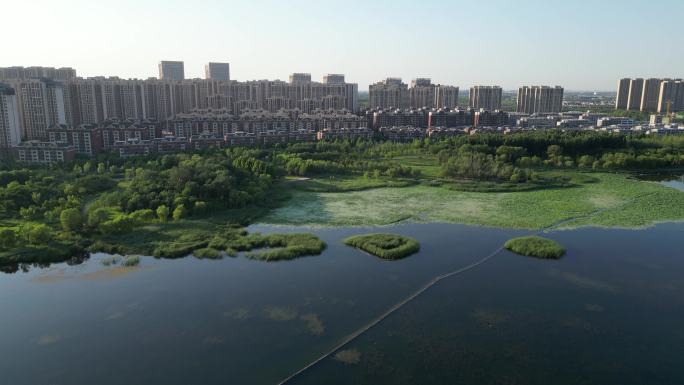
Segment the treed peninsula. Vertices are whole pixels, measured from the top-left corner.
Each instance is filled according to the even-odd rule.
[[[616,227],[641,227],[664,221],[684,220],[684,193],[660,184],[634,179],[635,172],[681,172],[684,167],[684,136],[654,137],[596,133],[547,131],[510,134],[481,134],[437,140],[417,140],[409,144],[380,141],[326,141],[262,147],[241,147],[210,151],[124,158],[109,154],[48,167],[30,167],[4,162],[0,168],[0,263],[6,270],[23,263],[46,263],[82,257],[91,252],[176,258],[191,255],[201,258],[217,258],[242,252],[250,258],[272,261],[319,254],[326,244],[312,234],[249,234],[245,228],[251,224],[322,226],[350,226],[389,225],[401,222],[446,222],[523,229],[541,229],[554,225],[561,227],[597,226]],[[377,238],[359,244],[374,245],[384,251],[392,245],[403,248],[400,238]]]

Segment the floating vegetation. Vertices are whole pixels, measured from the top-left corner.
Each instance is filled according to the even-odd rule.
[[[267,317],[273,320],[278,321],[288,321],[296,319],[299,313],[294,309],[282,307],[268,307],[264,309]]]
[[[222,253],[218,250],[214,249],[210,247],[206,247],[208,248],[203,248],[195,250],[193,254],[196,258],[203,259],[221,259],[222,257]]]
[[[256,234],[251,236],[253,241],[251,245],[252,248],[263,247],[273,248],[269,250],[251,252],[247,254],[248,258],[269,261],[290,260],[301,256],[312,255],[318,255],[326,248],[326,244],[316,236],[312,234],[302,233],[295,233],[291,234],[274,234],[262,235]]]
[[[115,265],[119,263],[119,258],[116,256],[110,256],[112,257],[107,257],[102,260],[101,263],[104,266],[108,266]]]
[[[306,326],[309,331],[314,335],[319,336],[323,334],[325,330],[323,323],[319,316],[316,314],[305,314],[300,317],[301,320],[306,322]]]
[[[377,233],[354,236],[344,239],[344,244],[360,249],[380,258],[391,260],[395,260],[404,258],[419,251],[420,247],[419,243],[414,239],[394,234],[388,234]]]
[[[139,265],[141,258],[138,256],[129,256],[122,262],[122,266],[127,267],[133,267]]]
[[[237,320],[244,320],[252,317],[252,314],[250,310],[246,308],[238,308],[231,311],[224,312],[224,316]]]
[[[525,236],[511,239],[504,244],[505,248],[517,254],[527,256],[544,259],[559,259],[564,255],[566,251],[560,244],[553,240],[536,236]]]
[[[341,362],[348,365],[358,364],[360,361],[361,354],[358,350],[354,349],[347,350],[343,350],[338,352],[334,357],[335,361]]]

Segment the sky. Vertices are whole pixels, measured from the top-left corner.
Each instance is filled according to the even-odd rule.
[[[429,77],[437,84],[455,85],[466,88],[476,84],[501,86],[510,90],[526,84],[562,85],[569,90],[612,91],[621,77],[684,77],[684,21],[684,0],[482,0],[476,1],[406,0],[260,0],[238,1],[200,0],[1,0],[4,35],[0,43],[0,66],[65,66],[75,68],[79,76],[118,76],[124,78],[145,78],[158,75],[158,61],[163,60],[183,60],[187,78],[204,77],[204,64],[210,61],[230,63],[232,80],[286,79],[291,72],[309,72],[315,81],[328,73],[344,73],[348,82],[358,83],[360,90],[387,77],[402,77],[407,84],[415,77]]]

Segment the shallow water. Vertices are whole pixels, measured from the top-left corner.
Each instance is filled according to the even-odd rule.
[[[525,232],[446,224],[409,224],[390,228],[313,229],[330,247],[321,255],[287,262],[267,263],[239,257],[215,261],[190,258],[175,260],[144,258],[138,267],[102,266],[105,255],[97,255],[77,266],[60,265],[0,276],[0,383],[9,385],[38,384],[273,384],[309,362],[435,276],[465,266],[489,254],[509,238]],[[549,234],[568,247],[568,255],[560,261],[542,261],[503,253],[475,269],[442,282],[346,347],[348,364],[329,358],[292,382],[304,384],[415,384],[546,384],[550,383],[651,384],[684,383],[680,362],[684,354],[684,259],[680,254],[684,224],[665,224],[641,231],[583,229]],[[421,252],[401,261],[383,261],[342,245],[343,237],[373,231],[389,231],[416,237],[421,243]],[[252,226],[249,231],[310,231],[306,229]]]

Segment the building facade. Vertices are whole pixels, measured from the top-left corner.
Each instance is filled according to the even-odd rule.
[[[524,86],[519,88],[517,100],[517,112],[530,114],[541,113],[560,113],[562,109],[563,97],[564,89],[559,86],[552,87],[548,86]]]
[[[164,80],[176,80],[176,81],[185,79],[184,70],[184,61],[161,61],[159,64],[159,79]]]
[[[474,109],[497,110],[501,110],[502,88],[498,86],[474,86],[470,88],[469,98],[470,100],[469,106]]]
[[[230,67],[229,63],[222,63],[210,62],[205,65],[205,79],[211,80],[224,81],[230,81]]]
[[[0,155],[6,155],[8,149],[19,144],[21,140],[21,128],[18,104],[15,90],[8,84],[0,83]]]
[[[66,123],[65,97],[64,88],[61,83],[46,79],[25,79],[10,82],[11,87],[15,90],[20,119],[21,133],[22,140],[39,140],[43,141],[47,139],[47,128],[54,124],[62,124]]]

